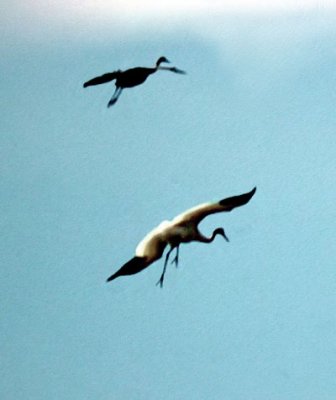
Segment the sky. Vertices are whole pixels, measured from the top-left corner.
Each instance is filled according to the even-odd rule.
[[[0,386],[5,400],[88,400],[127,399],[330,400],[336,397],[336,342],[335,201],[336,193],[335,157],[336,15],[332,1],[276,2],[270,8],[265,1],[215,2],[164,2],[160,10],[153,1],[135,2],[87,2],[5,2],[1,18],[1,149],[1,245],[2,262],[0,332]],[[219,237],[210,245],[195,243],[181,246],[179,267],[169,266],[162,289],[155,285],[163,269],[163,259],[139,274],[106,283],[106,278],[132,257],[137,243],[156,225],[200,203],[217,200],[251,190],[256,185],[258,190],[248,205],[226,214],[213,215],[202,222],[201,229],[206,236],[222,225],[230,240],[229,244]],[[152,66],[160,56],[166,56],[173,65],[188,72],[185,76],[162,71],[152,76],[141,86],[123,91],[115,107],[106,107],[115,87],[111,84],[83,89],[83,82],[105,72],[137,66]]]

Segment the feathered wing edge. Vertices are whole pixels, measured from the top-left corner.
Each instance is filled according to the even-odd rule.
[[[230,211],[237,207],[247,204],[256,192],[256,187],[254,187],[250,192],[240,195],[231,197],[224,199],[219,202],[220,206],[224,207],[224,211]]]
[[[240,195],[227,198],[215,203],[205,203],[194,207],[177,216],[172,221],[177,224],[180,223],[184,224],[185,222],[190,221],[196,224],[200,223],[206,216],[216,213],[222,212],[226,212],[230,211],[236,207],[242,206],[248,202],[254,194],[257,188],[253,188],[250,192]]]
[[[120,276],[127,275],[132,275],[137,273],[141,271],[147,267],[148,265],[145,258],[143,257],[139,257],[135,256],[121,267],[117,272],[110,276],[107,280],[107,282],[109,282]]]
[[[100,76],[94,78],[84,83],[83,86],[85,88],[89,86],[97,85],[109,82],[115,79],[116,79],[117,75],[118,75],[118,71],[114,71],[114,72],[107,73]]]

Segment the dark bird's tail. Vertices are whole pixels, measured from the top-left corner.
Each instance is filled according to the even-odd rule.
[[[127,275],[132,275],[137,273],[141,271],[147,267],[148,265],[145,259],[145,258],[136,256],[130,260],[120,268],[117,272],[110,276],[107,280],[107,282],[109,282],[120,276]]]

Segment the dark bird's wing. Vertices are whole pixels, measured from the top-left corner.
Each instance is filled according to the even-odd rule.
[[[115,71],[113,72],[107,73],[100,76],[94,78],[84,83],[83,86],[84,88],[90,86],[97,85],[109,82],[117,78],[119,71]]]
[[[173,219],[173,223],[177,224],[181,223],[190,222],[197,224],[204,218],[209,215],[212,214],[225,211],[228,212],[249,202],[256,190],[256,187],[249,192],[241,195],[230,197],[214,203],[205,203],[190,209],[179,215]]]
[[[107,280],[107,282],[111,281],[116,278],[120,276],[127,275],[132,275],[137,273],[146,268],[148,265],[145,258],[136,256],[130,260],[120,268],[117,272],[110,276]]]

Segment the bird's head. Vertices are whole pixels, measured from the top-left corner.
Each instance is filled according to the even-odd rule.
[[[170,61],[165,57],[164,56],[160,57],[157,61],[156,64],[157,68],[161,63],[165,62],[166,63],[170,63]]]
[[[229,242],[229,240],[225,233],[224,229],[222,228],[217,228],[213,233],[214,236],[219,235],[223,236],[224,239],[228,242]]]

